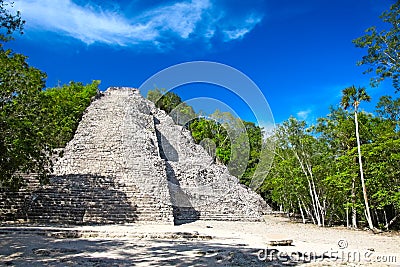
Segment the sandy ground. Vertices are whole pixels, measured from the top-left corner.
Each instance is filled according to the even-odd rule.
[[[264,223],[199,221],[178,226],[163,225],[86,226],[69,228],[39,227],[0,227],[0,266],[6,266],[333,266],[400,266],[400,234],[372,234],[371,232],[350,230],[343,227],[323,228],[308,224],[294,223],[280,217],[267,216]],[[62,238],[46,235],[64,230],[69,231],[86,232],[82,238]],[[270,240],[293,240],[292,246],[269,246]]]

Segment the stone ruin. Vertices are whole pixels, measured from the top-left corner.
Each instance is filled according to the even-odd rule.
[[[54,171],[47,186],[33,183],[17,192],[0,191],[0,221],[18,221],[34,223],[81,224],[107,224],[143,222],[148,223],[171,223],[179,224],[197,220],[217,220],[260,221],[264,213],[270,209],[263,199],[250,189],[239,183],[237,178],[230,175],[225,166],[215,164],[212,159],[201,146],[195,144],[188,130],[175,124],[170,116],[140,95],[137,89],[119,87],[109,89],[97,97],[87,109],[72,140],[65,147],[63,155],[55,162]]]

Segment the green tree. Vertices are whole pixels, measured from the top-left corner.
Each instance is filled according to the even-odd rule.
[[[361,61],[358,62],[358,65],[365,65],[369,67],[365,73],[370,73],[375,71],[376,76],[371,79],[371,85],[376,86],[383,80],[390,77],[393,81],[393,85],[397,92],[400,90],[399,84],[400,66],[400,1],[398,1],[391,6],[389,11],[385,11],[380,17],[383,21],[388,24],[390,28],[387,30],[378,31],[376,27],[371,27],[366,30],[366,34],[352,41],[356,47],[362,48],[366,48],[368,54],[362,57]]]
[[[374,229],[368,199],[367,191],[366,189],[364,175],[362,162],[361,147],[359,134],[359,130],[358,117],[357,119],[359,105],[361,101],[370,101],[370,96],[366,93],[365,88],[360,87],[356,89],[355,85],[350,87],[346,88],[342,91],[343,95],[341,101],[341,105],[344,109],[348,109],[349,107],[353,107],[354,111],[355,130],[357,143],[358,159],[360,171],[360,176],[362,187],[365,205],[366,217],[370,229]]]
[[[375,178],[367,180],[367,184],[369,191],[371,207],[375,212],[375,220],[381,228],[389,229],[396,221],[400,216],[400,182],[399,178],[400,174],[400,139],[388,139],[382,134],[383,139],[372,143],[363,145],[363,149],[366,161],[365,171],[370,176]],[[389,210],[391,214],[386,214]],[[381,125],[380,129],[384,132]]]
[[[161,89],[157,87],[157,88],[148,91],[146,98],[156,104],[161,99],[165,92],[165,89]]]
[[[26,57],[22,55],[13,53],[9,50],[5,51],[3,49],[0,53],[0,128],[0,186],[6,186],[15,189],[19,188],[23,183],[21,173],[28,173],[33,172],[38,173],[40,180],[44,181],[48,166],[50,149],[47,145],[46,139],[40,126],[40,116],[43,114],[41,109],[40,96],[41,91],[44,87],[45,74],[37,69],[29,66],[26,62]]]
[[[334,203],[329,198],[327,189],[323,179],[326,175],[328,163],[332,160],[326,156],[327,147],[314,136],[312,134],[304,121],[299,121],[292,117],[276,128],[273,136],[276,147],[274,151],[275,157],[271,170],[264,181],[261,191],[270,191],[271,199],[286,212],[300,213],[305,223],[306,217],[310,218],[314,224],[321,226],[325,225],[328,206],[329,203]]]
[[[45,135],[48,139],[49,145],[53,148],[63,148],[72,139],[85,110],[90,104],[92,99],[97,95],[100,81],[93,81],[92,83],[87,85],[77,82],[71,82],[67,85],[63,85],[62,87],[48,88],[40,93],[41,110],[45,113],[41,120],[42,124],[41,127]]]
[[[366,171],[369,176],[374,178],[367,181],[370,194],[371,206],[375,208],[376,220],[381,228],[389,229],[389,227],[395,226],[395,222],[400,218],[400,160],[400,135],[398,126],[399,124],[399,99],[392,99],[391,97],[383,96],[377,105],[377,116],[370,119],[371,136],[369,142],[364,144],[364,156],[366,160]]]
[[[0,40],[1,42],[5,42],[9,41],[13,39],[12,36],[13,32],[17,31],[22,34],[23,28],[25,21],[22,20],[20,16],[20,12],[18,11],[14,14],[10,13],[7,8],[7,6],[12,7],[12,3],[3,1],[4,0],[0,0]],[[1,43],[0,46],[2,46]]]
[[[159,108],[167,112],[173,119],[176,124],[181,125],[185,125],[194,119],[196,115],[192,107],[183,102],[179,96],[173,92],[166,92],[165,89],[156,88],[148,91],[147,95],[147,99],[153,102]]]
[[[52,164],[51,157],[53,152],[53,148],[62,147],[72,138],[83,112],[90,103],[92,97],[97,94],[98,81],[94,82],[90,85],[84,86],[79,83],[70,82],[70,85],[52,89],[44,90],[46,77],[45,73],[27,64],[26,56],[16,53],[9,49],[5,50],[2,44],[11,40],[13,31],[21,31],[24,23],[19,16],[19,12],[12,14],[6,10],[8,4],[0,0],[0,16],[1,22],[0,43],[0,186],[15,190],[24,185],[23,174],[37,174],[39,181],[44,184],[47,180],[47,175],[51,172]]]
[[[250,185],[251,179],[252,179],[256,169],[260,160],[261,153],[263,140],[262,141],[263,133],[261,127],[257,126],[252,122],[243,121],[246,131],[246,137],[249,143],[249,150],[250,148],[248,159],[246,170],[241,178],[241,182],[246,185]]]
[[[148,99],[154,103],[159,108],[165,111],[169,114],[179,105],[183,102],[182,101],[181,99],[178,95],[173,92],[166,92],[166,90],[164,89],[156,88],[153,90],[149,90],[147,95],[147,99]]]
[[[376,112],[379,116],[389,120],[390,121],[394,124],[394,126],[398,125],[400,121],[400,98],[394,99],[390,96],[382,96],[379,101],[376,107]]]
[[[354,121],[348,111],[341,108],[331,108],[330,113],[325,117],[319,118],[317,124],[314,129],[319,136],[320,139],[329,146],[330,152],[334,157],[337,171],[332,174],[331,178],[344,185],[341,191],[345,196],[349,195],[343,191],[346,191],[350,187],[350,201],[346,198],[344,202],[345,204],[347,226],[350,227],[348,209],[351,208],[351,223],[352,227],[357,228],[357,208],[358,206],[356,192],[357,188],[357,175],[354,175],[353,170],[355,160],[350,153],[357,144],[354,134],[354,130],[355,126]],[[349,187],[345,186],[346,183]]]
[[[198,118],[192,121],[191,121],[188,127],[191,132],[193,138],[196,143],[199,144],[204,140],[211,140],[206,143],[208,143],[211,141],[215,144],[216,151],[215,152],[215,158],[214,160],[223,164],[228,164],[230,160],[231,150],[231,144],[228,133],[227,129],[220,123],[215,120],[204,118]]]
[[[373,230],[375,225],[383,229],[396,229],[400,214],[400,164],[400,136],[398,124],[398,100],[383,96],[377,106],[376,114],[367,113],[359,110],[360,101],[369,101],[370,97],[366,93],[364,88],[357,88],[353,86],[343,90],[342,107],[332,108],[329,115],[319,119],[316,125],[309,127],[304,123],[291,118],[277,126],[272,136],[268,137],[265,144],[272,140],[276,145],[276,149],[271,151],[275,156],[271,170],[267,175],[260,190],[262,195],[272,206],[288,213],[301,214],[304,223],[309,219],[314,223],[322,226],[340,223],[345,223],[349,226],[357,227],[358,217],[366,218],[367,223]],[[345,110],[352,107],[351,111]]]
[[[10,13],[6,7],[11,4],[0,0],[0,18],[1,22],[0,37],[0,135],[0,186],[4,186],[13,189],[17,189],[23,185],[22,173],[34,172],[38,174],[41,181],[44,181],[49,161],[49,149],[45,141],[46,139],[38,123],[41,112],[39,97],[41,91],[44,87],[45,83],[46,74],[35,68],[29,66],[26,62],[26,57],[20,54],[15,53],[9,49],[5,50],[3,46],[5,42],[12,40],[12,32],[17,31],[22,32],[24,22],[20,17],[19,11],[15,14]]]

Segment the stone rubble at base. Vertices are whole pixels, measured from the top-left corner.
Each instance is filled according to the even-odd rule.
[[[72,140],[67,144],[62,157],[56,161],[53,174],[48,185],[41,186],[36,183],[17,192],[0,191],[0,220],[25,221],[38,223],[87,224],[108,224],[141,222],[150,223],[173,223],[177,224],[199,220],[262,221],[262,215],[270,209],[263,199],[250,189],[239,183],[237,178],[230,175],[226,167],[214,163],[212,159],[201,146],[195,144],[188,130],[174,123],[171,117],[140,95],[137,89],[122,87],[112,87],[97,97],[87,109]]]

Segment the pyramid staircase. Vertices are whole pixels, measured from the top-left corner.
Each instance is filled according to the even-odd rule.
[[[226,167],[214,164],[202,147],[194,143],[188,131],[180,126],[175,125],[170,116],[155,107],[154,104],[143,98],[135,88],[110,88],[93,101],[86,111],[72,140],[67,144],[62,157],[55,162],[54,171],[49,184],[42,186],[31,182],[29,187],[16,192],[0,191],[0,221],[26,221],[35,223],[80,224],[154,223],[181,223],[197,220],[224,220],[259,221],[269,208],[259,195],[239,183],[237,178],[230,176]]]

